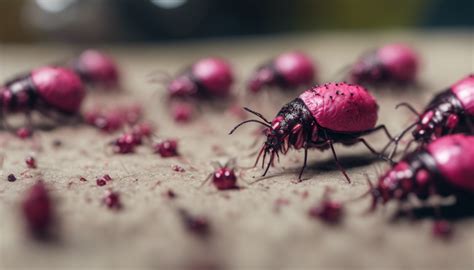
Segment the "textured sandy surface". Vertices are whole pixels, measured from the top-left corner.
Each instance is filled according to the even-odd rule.
[[[380,162],[372,163],[370,154],[362,147],[336,148],[354,182],[348,184],[336,168],[329,153],[310,152],[310,167],[305,174],[306,181],[295,185],[292,181],[302,161],[302,153],[292,152],[270,171],[271,178],[248,186],[245,181],[252,181],[261,174],[260,168],[243,172],[239,183],[246,188],[238,191],[218,192],[211,186],[197,188],[211,170],[211,162],[236,157],[240,166],[251,166],[255,126],[244,128],[231,137],[226,134],[239,120],[227,112],[203,108],[201,116],[189,125],[176,125],[170,119],[159,96],[151,97],[157,86],[147,83],[146,74],[155,69],[174,71],[200,56],[213,54],[228,57],[235,67],[240,80],[235,89],[242,89],[242,81],[258,62],[289,48],[306,49],[320,64],[322,81],[334,79],[336,73],[360,53],[377,44],[401,40],[413,44],[424,58],[419,89],[409,88],[403,94],[392,88],[376,92],[380,108],[379,123],[386,123],[390,130],[397,132],[410,121],[410,114],[392,109],[398,101],[407,100],[419,107],[428,100],[431,94],[474,70],[474,45],[472,33],[376,34],[294,36],[242,41],[237,40],[178,45],[132,47],[122,46],[107,48],[118,60],[125,75],[124,82],[128,90],[126,94],[90,97],[87,103],[143,101],[149,119],[157,124],[159,137],[175,137],[180,139],[180,151],[186,159],[162,159],[143,146],[133,155],[111,155],[104,151],[106,143],[113,138],[88,127],[65,127],[47,131],[38,131],[36,141],[21,141],[4,132],[0,134],[0,151],[5,157],[0,184],[0,269],[203,269],[471,269],[474,265],[474,219],[463,219],[455,222],[455,236],[447,243],[431,237],[431,220],[388,222],[395,204],[368,216],[362,215],[370,200],[364,200],[348,205],[346,217],[340,226],[329,226],[307,217],[308,208],[319,201],[325,188],[333,187],[333,198],[344,200],[357,197],[367,189],[364,173],[374,179],[387,165]],[[43,178],[54,194],[60,224],[58,242],[37,244],[25,233],[18,205],[24,190],[39,178]],[[19,71],[67,57],[75,49],[55,46],[24,47],[20,46],[0,46],[0,76],[2,80]],[[210,237],[204,239],[188,233],[183,227],[176,210],[179,206],[208,217],[212,225]],[[261,96],[248,104],[271,118],[285,101],[285,97]],[[100,201],[107,186],[122,193],[124,209],[118,212],[110,211],[101,205]],[[39,169],[27,170],[23,160],[31,152],[36,152]],[[97,187],[94,179],[108,172],[115,179],[105,187]],[[386,141],[382,135],[373,135],[368,139],[379,147]],[[178,198],[171,200],[163,195],[169,189],[174,189]],[[284,198],[290,202],[275,211],[275,202]],[[5,180],[8,173],[14,173],[19,179],[12,183]],[[179,173],[170,168],[177,163],[187,171]],[[64,143],[57,149],[51,145],[57,138]],[[89,181],[80,182],[80,175]],[[309,194],[307,198],[302,195],[306,190]]]

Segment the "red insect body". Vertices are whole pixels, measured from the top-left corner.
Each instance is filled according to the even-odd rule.
[[[81,78],[85,82],[92,85],[99,85],[104,87],[108,89],[112,89],[119,86],[119,73],[118,68],[116,64],[112,58],[97,50],[90,49],[81,53],[77,58],[78,59],[73,60],[72,67]]]
[[[411,128],[415,127],[412,133],[413,137],[413,141],[419,142],[421,146],[445,135],[456,133],[464,133],[474,135],[474,74],[471,74],[455,83],[446,90],[441,92],[434,97],[421,114],[417,112],[412,106],[407,103],[402,103],[397,106],[405,106],[418,116],[417,121],[412,124],[407,128],[394,140],[395,146],[392,152],[391,156],[395,154],[396,148],[398,143]]]
[[[410,83],[415,81],[418,70],[419,62],[419,57],[413,49],[404,44],[399,44],[389,44],[363,55],[352,67],[350,73],[351,81],[355,83],[368,83],[372,84],[392,82],[397,83]]]
[[[179,156],[178,149],[177,151],[178,145],[178,144],[176,140],[168,139],[170,140],[165,140],[154,145],[155,154],[156,153],[158,153],[161,157],[165,158]]]
[[[47,190],[45,184],[41,181],[39,181],[31,187],[27,192],[22,202],[22,206],[23,214],[30,232],[35,236],[39,237],[43,237],[47,234],[53,223],[53,215],[54,217],[52,201]]]
[[[275,155],[279,153],[286,154],[290,147],[305,150],[304,164],[299,176],[299,180],[306,165],[307,149],[314,148],[321,150],[331,148],[337,162],[337,157],[333,147],[334,142],[349,145],[362,142],[374,153],[379,155],[361,136],[383,128],[388,137],[392,138],[383,125],[376,127],[378,105],[375,100],[366,89],[360,86],[343,83],[329,83],[306,91],[297,98],[284,106],[277,115],[272,122],[267,121],[262,115],[246,109],[260,117],[264,122],[257,120],[247,120],[236,126],[230,133],[243,124],[250,122],[257,122],[267,127],[266,132],[267,140],[260,151],[257,162],[263,152],[263,165],[266,155],[270,154],[270,160],[265,171],[264,176],[273,163]],[[349,179],[340,164],[336,162],[343,173]]]
[[[102,200],[102,203],[108,207],[110,209],[115,210],[119,210],[123,207],[121,202],[120,195],[118,192],[115,192],[109,189],[105,193],[105,195]]]
[[[224,190],[233,189],[237,188],[236,182],[237,178],[233,169],[230,169],[226,167],[221,167],[214,172],[212,176],[212,182],[215,187],[219,190]]]
[[[200,60],[195,63],[183,73],[179,75],[168,84],[168,89],[170,97],[189,97],[193,96],[208,97],[224,97],[229,95],[234,78],[233,72],[231,66],[223,59],[212,57],[214,58],[205,58]]]
[[[441,196],[454,195],[463,196],[467,194],[474,195],[474,168],[473,164],[474,156],[474,136],[468,136],[461,134],[444,136],[432,142],[422,149],[416,151],[406,156],[388,171],[379,179],[378,183],[371,191],[373,198],[373,209],[380,202],[385,203],[391,200],[405,200],[410,193],[416,195],[421,199],[425,199],[435,192]]]
[[[25,161],[25,162],[28,167],[29,168],[33,169],[37,168],[37,166],[36,159],[32,156],[28,156]]]
[[[282,88],[296,88],[302,86],[307,86],[314,84],[316,69],[312,59],[303,53],[298,51],[293,51],[291,52],[283,53],[268,63],[257,69],[248,82],[248,88],[250,91],[255,93],[260,91],[263,87],[275,85]]]
[[[114,147],[114,151],[115,153],[124,154],[134,153],[135,149],[135,148],[138,144],[137,136],[131,133],[125,133],[111,143]]]
[[[47,115],[51,111],[59,112],[68,115],[76,114],[79,110],[86,93],[79,78],[71,71],[65,68],[45,67],[35,69],[26,75],[13,79],[0,88],[0,103],[3,111],[8,113],[17,112],[27,112],[32,110],[36,110]]]

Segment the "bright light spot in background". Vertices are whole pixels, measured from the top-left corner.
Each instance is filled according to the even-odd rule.
[[[150,0],[152,3],[161,8],[168,9],[174,9],[179,7],[183,5],[188,1],[186,0]],[[46,1],[48,0],[44,0]]]
[[[36,0],[36,3],[39,7],[48,12],[55,13],[61,12],[77,0]]]

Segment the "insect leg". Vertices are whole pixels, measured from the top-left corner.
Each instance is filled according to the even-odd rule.
[[[330,146],[331,150],[336,163],[336,164],[341,172],[342,172],[349,184],[351,181],[345,170],[340,163],[338,159],[333,145],[333,141],[332,140],[328,140],[326,141]]]
[[[380,158],[386,161],[391,162],[392,162],[391,160],[386,157],[381,153],[376,151],[364,138],[357,138],[358,143],[359,142],[362,142],[370,151],[371,152],[379,158]]]
[[[298,182],[301,182],[301,179],[304,171],[307,165],[307,158],[308,148],[306,144],[305,143],[304,150],[304,163],[300,171],[298,178]]]

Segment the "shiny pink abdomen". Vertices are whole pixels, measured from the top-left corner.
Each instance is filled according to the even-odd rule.
[[[303,101],[319,125],[330,130],[341,132],[360,132],[370,130],[375,126],[377,119],[378,106],[374,97],[363,87],[356,85],[344,83],[331,83],[322,85],[306,91],[298,97]]]
[[[466,111],[466,114],[470,115],[474,115],[474,74],[470,74],[470,75],[462,79],[454,84],[450,87],[451,91],[455,94],[460,101]]]
[[[102,84],[107,87],[116,87],[119,83],[119,74],[117,66],[113,59],[106,55],[96,50],[90,50],[85,51],[78,57],[79,65],[88,78],[90,80],[94,83]]]
[[[402,81],[413,81],[416,77],[418,69],[419,63],[419,59],[415,51],[407,45],[397,43],[393,44],[386,45],[377,50],[377,56],[379,60],[384,66],[395,80]]]
[[[315,68],[312,59],[303,53],[298,51],[289,52],[279,55],[274,61],[273,65],[276,70],[284,79],[288,87],[295,87],[306,84],[307,85],[314,83],[315,77]]]
[[[31,76],[33,83],[37,90],[38,94],[44,102],[65,113],[74,113],[78,112],[86,93],[79,77],[75,73],[68,69],[56,67],[42,67],[32,71]]]
[[[472,192],[474,192],[474,136],[468,136],[461,134],[451,135],[440,138],[431,143],[427,146],[427,150],[432,156],[436,162],[438,169],[448,183],[449,183],[456,187]]]
[[[231,67],[225,60],[218,58],[206,58],[198,61],[192,67],[192,73],[199,82],[200,84],[204,86],[209,93],[216,96],[224,96],[229,94],[233,80],[233,73]]]

